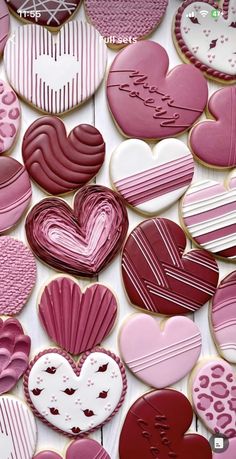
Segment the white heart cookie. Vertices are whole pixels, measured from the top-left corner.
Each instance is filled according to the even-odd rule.
[[[10,84],[18,94],[41,111],[53,114],[58,114],[66,112],[81,104],[93,95],[103,79],[106,67],[107,49],[100,34],[89,24],[77,21],[73,21],[64,25],[59,34],[53,35],[46,29],[36,25],[28,25],[19,27],[10,37],[5,48],[4,57],[5,68]]]
[[[37,355],[31,363],[24,382],[26,397],[36,416],[52,428],[71,437],[77,436],[95,430],[109,420],[118,410],[123,402],[127,387],[124,367],[118,357],[102,349],[95,349],[91,352],[86,353],[77,366],[67,353],[58,349],[51,349]]]
[[[177,201],[185,192],[192,180],[194,169],[194,163],[192,155],[187,146],[179,140],[175,139],[166,139],[161,141],[151,150],[148,144],[143,141],[136,139],[132,139],[122,142],[112,155],[110,165],[110,170],[111,180],[115,188],[134,209],[142,213],[149,215],[156,215]]]
[[[0,445],[1,459],[32,459],[36,447],[37,433],[34,417],[27,405],[16,398],[9,395],[0,396]]]

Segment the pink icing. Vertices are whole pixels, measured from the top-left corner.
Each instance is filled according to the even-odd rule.
[[[9,315],[17,314],[23,307],[27,301],[36,280],[36,264],[33,256],[30,250],[20,241],[8,236],[2,236],[0,239],[0,284],[1,288],[0,303],[0,314]]]
[[[184,377],[193,367],[198,359],[201,349],[201,334],[196,324],[186,317],[173,317],[167,320],[161,330],[161,319],[156,320],[145,314],[137,314],[130,317],[123,327],[120,334],[119,343],[121,353],[126,364],[133,373],[148,385],[157,388],[161,388],[168,387]]]
[[[0,391],[0,395],[11,390],[27,369],[31,344],[30,337],[25,335],[20,323],[17,319],[8,319],[4,321],[0,319]]]
[[[4,1],[2,0],[1,0],[0,5],[0,55],[2,54],[7,38],[9,32],[10,24],[10,19],[8,9]]]
[[[236,430],[235,426],[236,418],[236,399],[235,397],[236,381],[233,375],[233,370],[231,366],[223,360],[217,359],[219,360],[213,360],[202,366],[200,370],[196,373],[193,381],[192,394],[194,406],[197,414],[205,424],[210,431],[214,433],[219,433],[224,435],[229,438],[236,437]],[[202,377],[209,382],[202,387]],[[220,407],[219,402],[223,404],[224,408],[223,413]]]
[[[233,459],[235,454],[236,448],[236,437],[234,438],[229,439],[229,445],[226,451],[217,453],[213,453],[213,459]]]
[[[155,42],[149,41],[143,41],[128,46],[118,54],[111,66],[107,82],[107,94],[109,106],[115,120],[125,136],[130,137],[148,139],[158,139],[174,136],[188,129],[201,115],[206,105],[208,92],[207,83],[199,70],[190,65],[178,65],[168,73],[169,59],[165,49]]]
[[[5,81],[0,80],[0,154],[5,152],[10,149],[11,149],[16,139],[20,126],[21,113],[20,104],[18,99],[16,95],[9,85]]]
[[[105,450],[99,443],[91,439],[88,438],[76,440],[70,444],[66,451],[65,459],[110,459],[110,457]],[[33,459],[63,459],[60,455],[54,452],[50,451],[43,451],[35,455]]]

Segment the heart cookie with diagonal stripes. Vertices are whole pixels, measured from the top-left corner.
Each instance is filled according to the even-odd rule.
[[[219,273],[218,266],[212,255],[203,250],[193,250],[184,254],[186,243],[186,237],[184,232],[175,222],[162,218],[154,218],[141,222],[131,233],[127,240],[123,251],[122,262],[122,272],[124,285],[131,303],[137,307],[153,313],[158,313],[168,315],[178,315],[196,311],[207,302],[214,293],[217,286]]]
[[[218,256],[228,259],[229,261],[236,262],[236,170],[230,177],[226,186],[214,180],[208,180],[196,182],[189,188],[184,197],[182,203],[182,221],[189,235],[194,241],[197,244],[206,250]]]

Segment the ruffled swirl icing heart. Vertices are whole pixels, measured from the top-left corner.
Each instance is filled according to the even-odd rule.
[[[106,187],[95,185],[83,187],[76,195],[74,201],[74,210],[65,202],[58,198],[46,198],[33,207],[26,220],[26,232],[29,244],[36,255],[42,260],[56,269],[80,276],[91,277],[96,276],[114,257],[121,247],[125,239],[128,228],[128,218],[126,209],[119,195]]]

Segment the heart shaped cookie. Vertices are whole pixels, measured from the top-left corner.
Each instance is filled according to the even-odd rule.
[[[105,156],[105,145],[104,140],[101,134],[95,127],[85,124],[78,125],[71,131],[68,137],[66,131],[64,123],[58,117],[46,116],[40,118],[33,122],[24,135],[22,146],[22,155],[27,170],[34,181],[48,193],[54,195],[63,194],[80,188],[92,179],[97,173],[103,164]]]
[[[16,139],[20,126],[21,113],[20,104],[16,95],[9,85],[5,81],[0,80],[0,153],[4,153],[12,148]]]
[[[8,9],[4,1],[1,1],[0,6],[0,57],[3,51],[7,40],[10,27],[10,18],[9,14]]]
[[[119,447],[120,459],[126,459],[130,458],[143,459],[157,458],[164,459],[174,458],[187,459],[212,459],[212,451],[209,443],[203,436],[195,434],[185,434],[190,427],[193,417],[193,413],[191,405],[186,397],[181,393],[174,390],[167,389],[165,390],[153,391],[146,394],[141,397],[131,406],[125,419],[120,438],[120,443]]]
[[[26,398],[35,415],[52,428],[70,437],[82,436],[97,429],[106,423],[117,413],[123,402],[127,388],[127,384],[124,366],[118,357],[108,351],[99,348],[86,353],[77,366],[67,353],[58,349],[49,349],[38,354],[30,364],[29,368],[24,378],[24,385]]]
[[[190,146],[196,158],[207,166],[219,168],[228,168],[236,166],[236,87],[231,87],[218,90],[213,94],[209,100],[208,106],[209,116],[213,118],[213,120],[202,121],[192,128],[190,135],[189,140]]]
[[[220,359],[216,359],[207,362],[203,362],[201,366],[197,368],[192,376],[192,397],[195,411],[202,421],[211,432],[217,434],[217,433],[222,434],[227,438],[236,437],[236,382],[232,367],[226,362]]]
[[[86,14],[89,20],[104,38],[109,47],[122,47],[148,36],[154,31],[161,21],[166,11],[168,0],[150,0],[146,1],[134,0],[106,0],[85,0],[84,2]]]
[[[0,434],[0,444],[1,458],[4,459],[12,458],[17,459],[32,459],[36,446],[37,436],[37,432],[35,420],[30,410],[25,403],[14,397],[9,395],[0,396],[0,423],[1,427]]]
[[[116,123],[126,137],[133,137],[139,139],[161,139],[175,136],[189,129],[202,113],[206,105],[208,92],[207,83],[199,70],[190,65],[180,65],[175,67],[168,74],[169,60],[166,50],[153,41],[143,41],[128,46],[118,54],[111,65],[107,81],[107,96],[110,109]]]
[[[194,171],[194,163],[193,158],[187,146],[182,142],[176,139],[169,139],[163,140],[159,143],[151,150],[148,144],[138,139],[132,139],[122,142],[112,155],[110,165],[110,173],[113,186],[134,209],[148,215],[158,214],[165,209],[178,200],[186,190],[191,182]]]
[[[225,277],[220,283],[212,300],[211,317],[211,328],[213,337],[219,352],[225,359],[232,363],[236,363],[236,309],[235,302],[236,280],[236,270]]]
[[[14,315],[20,312],[23,307],[26,303],[36,282],[36,265],[35,260],[30,250],[20,241],[8,236],[0,236],[0,284],[1,288],[0,301],[0,315]]]
[[[83,187],[76,195],[74,201],[74,210],[68,204],[59,198],[47,198],[35,205],[29,213],[26,220],[26,234],[30,245],[35,254],[45,262],[56,269],[80,276],[94,277],[111,261],[123,245],[128,229],[128,215],[122,199],[118,194],[105,187],[97,185]]]
[[[214,293],[218,282],[219,270],[216,262],[210,254],[202,250],[192,250],[184,255],[186,237],[183,231],[176,223],[164,218],[154,218],[142,222],[130,234],[124,247],[122,259],[122,272],[125,289],[132,304],[137,307],[153,313],[158,313],[168,315],[184,314],[196,311],[207,302]]]
[[[236,80],[236,56],[235,52],[236,32],[236,4],[235,0],[223,0],[223,15],[218,7],[217,3],[212,0],[198,1],[187,0],[182,4],[178,10],[175,18],[174,33],[174,42],[181,57],[194,65],[204,73],[207,77],[219,80],[222,83],[234,83]]]
[[[236,176],[234,171],[225,186],[216,181],[212,180],[199,181],[190,186],[183,199],[181,208],[182,216],[182,222],[189,236],[193,239],[195,243],[207,250],[218,256],[226,258],[233,262],[236,261]]]
[[[0,395],[11,390],[15,385],[27,369],[31,344],[30,336],[25,335],[20,323],[17,319],[8,319],[4,321],[0,317]]]
[[[105,337],[110,333],[116,319],[117,311],[117,302],[115,297],[111,291],[105,286],[101,284],[96,284],[89,286],[83,293],[77,282],[72,278],[61,276],[56,278],[46,285],[39,301],[39,317],[49,337],[61,347],[72,354],[78,355],[83,352],[91,349],[102,342]]]
[[[21,97],[41,111],[53,114],[60,114],[74,109],[93,95],[102,81],[106,68],[107,50],[99,33],[89,24],[77,21],[73,21],[64,25],[57,35],[53,35],[41,26],[33,25],[22,26],[14,31],[5,48],[4,61],[6,73],[11,85]],[[22,59],[30,64],[22,67]]]
[[[73,441],[66,450],[65,455],[65,459],[110,459],[110,456],[106,452],[104,448],[96,441],[88,438],[83,438],[85,439],[81,439]],[[62,457],[56,453],[51,451],[42,451],[36,455],[33,459],[62,459]]]
[[[6,0],[6,1],[11,9],[18,18],[24,21],[29,21],[49,28],[54,30],[60,28],[78,9],[81,3],[81,0],[48,0],[45,5],[45,0]]]
[[[131,371],[147,385],[158,389],[170,386],[180,380],[191,371],[198,359],[201,351],[201,335],[198,326],[191,320],[185,317],[172,317],[164,322],[163,319],[155,319],[146,314],[136,314],[130,316],[124,324],[119,335],[119,347],[123,360]]]

